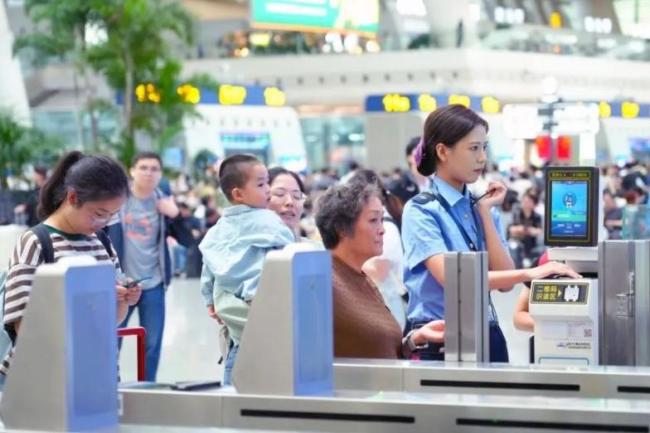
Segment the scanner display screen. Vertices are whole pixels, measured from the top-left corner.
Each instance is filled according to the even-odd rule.
[[[588,233],[588,181],[557,180],[551,182],[552,193],[551,212],[551,236],[556,237],[586,237]]]
[[[555,304],[559,303],[566,304],[585,304],[587,300],[589,284],[585,283],[563,283],[555,281],[556,282],[542,282],[534,283],[532,289],[532,295],[531,302],[536,303],[550,303]]]
[[[592,246],[597,245],[598,237],[599,187],[599,178],[598,167],[548,167],[545,169],[546,185],[544,243],[548,246]]]

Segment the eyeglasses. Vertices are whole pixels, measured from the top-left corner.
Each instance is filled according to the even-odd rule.
[[[136,169],[140,171],[144,172],[148,171],[153,173],[157,173],[161,172],[161,168],[160,167],[152,166],[137,166]]]
[[[282,188],[278,188],[271,191],[271,195],[279,199],[285,199],[289,194],[294,200],[298,201],[302,201],[305,199],[305,195],[300,191],[299,190],[295,190],[290,192]]]

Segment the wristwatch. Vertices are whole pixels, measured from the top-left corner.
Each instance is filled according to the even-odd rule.
[[[417,330],[418,329],[413,329],[409,331],[405,337],[406,343],[406,345],[411,352],[414,352],[425,348],[429,345],[426,343],[422,345],[416,345],[412,337],[413,335]]]

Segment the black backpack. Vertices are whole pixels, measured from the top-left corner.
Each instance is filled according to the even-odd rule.
[[[42,223],[28,229],[37,236],[38,241],[41,246],[41,264],[45,263],[47,264],[54,263],[54,251],[49,229]],[[114,256],[109,237],[102,229],[95,234],[102,243],[107,252],[112,259]],[[11,324],[5,324],[4,329],[11,341],[13,346],[15,344],[17,335],[14,326]],[[6,299],[6,289],[5,291],[6,277],[0,288],[3,298],[3,309]]]

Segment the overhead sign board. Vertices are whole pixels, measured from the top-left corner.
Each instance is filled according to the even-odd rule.
[[[543,128],[543,119],[538,113],[538,108],[537,104],[508,104],[503,107],[504,125],[505,132],[508,137],[512,139],[533,139],[539,135]]]
[[[184,102],[194,104],[210,104],[236,106],[258,106],[281,107],[286,105],[286,94],[279,88],[272,86],[267,87],[263,86],[228,84],[220,84],[215,88],[197,87],[187,83],[179,86],[176,91]],[[134,90],[135,100],[140,103],[148,103],[159,104],[166,97],[154,83],[139,83]],[[118,105],[123,104],[124,96],[123,92],[117,92],[116,101]]]
[[[251,25],[256,28],[301,31],[330,32],[331,31],[357,33],[373,36],[377,33],[379,21],[379,0],[250,0],[251,14]]]
[[[388,94],[370,95],[366,97],[365,106],[365,112],[384,112],[397,113],[415,111],[426,113],[432,112],[439,107],[451,104],[460,104],[479,112],[490,114],[497,114],[500,110],[500,103],[496,98],[489,96],[482,96],[459,94],[437,94],[423,93],[417,94],[403,93],[386,93]]]
[[[553,119],[555,124],[553,129],[556,134],[574,135],[586,133],[596,134],[599,130],[600,125],[599,118],[599,107],[595,104],[576,104],[572,105],[565,105],[555,108],[553,114]]]
[[[507,104],[503,109],[505,132],[511,139],[534,139],[544,131],[563,135],[596,134],[600,127],[600,110],[598,105],[594,103],[558,103],[554,104]]]

